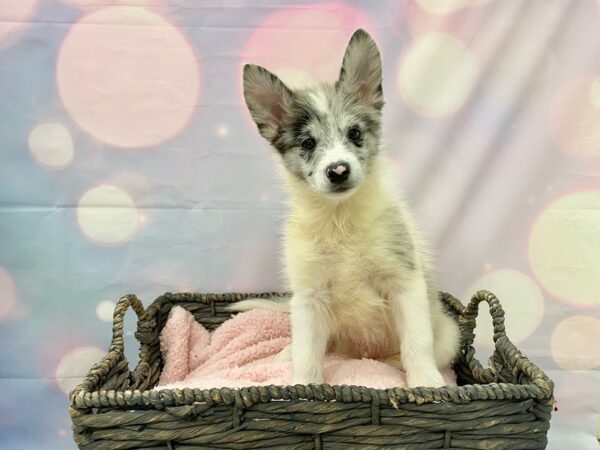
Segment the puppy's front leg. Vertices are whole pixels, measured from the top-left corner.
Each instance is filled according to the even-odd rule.
[[[327,314],[322,305],[321,299],[314,295],[303,296],[295,294],[290,303],[291,309],[292,341],[293,383],[298,384],[323,383],[323,361],[327,348],[329,333],[327,318]]]
[[[435,387],[444,386],[445,382],[435,363],[433,332],[432,321],[426,285],[423,277],[415,276],[408,284],[404,290],[393,298],[392,308],[400,341],[401,359],[403,367],[406,372],[408,385],[412,387],[420,386]]]

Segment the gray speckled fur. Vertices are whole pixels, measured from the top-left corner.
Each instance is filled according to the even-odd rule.
[[[244,95],[251,114],[262,136],[266,138],[281,155],[283,163],[288,170],[305,181],[314,175],[314,169],[334,141],[340,139],[348,143],[347,131],[350,127],[357,126],[363,135],[359,145],[349,145],[366,171],[379,149],[381,122],[381,109],[384,103],[381,82],[381,64],[379,52],[371,38],[364,32],[356,32],[345,55],[338,80],[333,83],[324,82],[305,89],[292,91],[277,77],[262,67],[249,64],[244,67]],[[326,101],[328,114],[321,113],[311,97],[317,95]],[[308,137],[314,138],[318,144],[314,150],[308,151],[301,147],[302,141]],[[277,97],[277,108],[265,111],[264,104],[272,100]],[[371,73],[365,74],[359,73],[367,66]],[[368,55],[368,60],[364,61],[364,55]],[[360,75],[360,82],[356,77]]]

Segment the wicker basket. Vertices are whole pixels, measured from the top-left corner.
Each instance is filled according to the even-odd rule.
[[[122,297],[115,308],[112,341],[108,353],[70,394],[70,411],[75,441],[81,449],[124,449],[141,448],[164,449],[426,449],[544,449],[546,445],[553,400],[553,382],[512,344],[505,334],[504,313],[496,297],[490,293],[480,290],[466,307],[447,293],[440,297],[459,322],[462,333],[462,349],[455,366],[459,387],[378,390],[357,386],[310,385],[255,387],[236,389],[177,389],[154,391],[162,366],[159,341],[159,334],[173,305],[179,305],[191,312],[206,327],[214,329],[231,315],[223,308],[229,304],[257,294],[164,294],[145,310],[139,300],[133,295]],[[495,349],[488,368],[483,368],[475,357],[472,345],[478,304],[487,301],[493,319]],[[130,305],[139,317],[136,335],[141,344],[139,364],[132,372],[124,355],[123,318]],[[274,293],[257,296],[269,297]]]

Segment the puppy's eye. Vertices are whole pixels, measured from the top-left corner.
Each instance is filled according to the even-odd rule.
[[[312,138],[308,138],[304,140],[303,140],[301,144],[303,148],[307,150],[311,150],[315,148],[316,144],[316,141]]]
[[[354,140],[352,141],[358,140],[361,136],[361,132],[357,127],[353,127],[348,131],[348,135],[349,139]]]

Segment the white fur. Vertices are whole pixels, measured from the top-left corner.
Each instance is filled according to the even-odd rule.
[[[285,260],[287,273],[294,296],[291,301],[292,341],[291,352],[294,370],[294,383],[323,383],[322,360],[326,351],[341,352],[353,357],[378,358],[406,371],[408,386],[442,386],[444,382],[439,370],[449,365],[457,352],[459,337],[457,324],[443,312],[440,301],[427,293],[426,279],[431,269],[427,252],[419,237],[407,208],[397,201],[386,169],[389,165],[382,156],[377,156],[371,169],[354,194],[342,200],[323,197],[292,176],[287,177],[293,195],[292,210],[285,231]],[[397,238],[385,212],[398,207],[414,246],[415,270],[407,271],[389,251],[389,243]],[[285,349],[282,359],[289,355],[291,349]],[[260,307],[269,307],[269,303],[262,303]],[[282,304],[277,304],[275,309],[282,309]]]
[[[353,356],[363,356],[398,361],[407,374],[409,386],[440,386],[445,383],[438,369],[449,364],[459,346],[457,325],[445,316],[437,299],[431,299],[426,290],[426,273],[431,269],[409,213],[403,206],[400,210],[415,245],[415,270],[408,274],[389,252],[388,243],[397,238],[386,220],[386,211],[398,206],[381,157],[377,156],[371,171],[354,194],[345,200],[337,201],[323,198],[292,177],[288,177],[293,196],[292,209],[285,235],[286,268],[294,296],[291,302],[293,338],[294,383],[322,382],[321,361],[326,349],[343,352]]]
[[[380,119],[383,97],[380,54],[374,41],[364,30],[357,30],[350,39],[336,84],[324,84],[313,90],[293,92],[265,69],[250,64],[244,67],[244,95],[250,111],[262,134],[278,150],[292,195],[292,210],[285,228],[285,266],[293,296],[290,302],[292,331],[292,344],[280,356],[292,356],[295,383],[323,383],[322,362],[327,351],[343,353],[352,357],[378,358],[405,370],[409,386],[440,386],[444,383],[439,369],[450,364],[458,351],[459,335],[457,324],[442,311],[426,246],[420,239],[407,207],[395,198],[393,184],[387,170],[392,165],[379,153]],[[318,144],[313,160],[297,146],[298,133],[286,120],[286,115],[294,112],[293,103],[307,98],[318,113],[311,116],[303,131],[312,133]],[[349,177],[344,184],[345,191],[336,194],[326,174],[327,166],[338,161],[345,161],[350,167]],[[284,304],[252,300],[233,305],[232,309],[241,310],[254,306],[285,310]],[[355,125],[362,126],[364,141],[349,143],[348,128]]]
[[[329,109],[327,99],[325,95],[321,91],[318,90],[311,92],[310,97],[312,103],[318,111],[324,115],[326,115],[329,113]]]
[[[240,312],[244,311],[248,311],[254,309],[266,309],[286,312],[290,312],[290,306],[288,302],[284,299],[278,299],[276,300],[270,299],[252,298],[242,301],[238,302],[227,308],[230,310]]]
[[[323,290],[296,293],[291,301],[292,346],[293,384],[323,383],[322,362],[326,352],[331,331],[330,327],[331,321],[325,320],[328,314],[326,307],[328,293]]]

